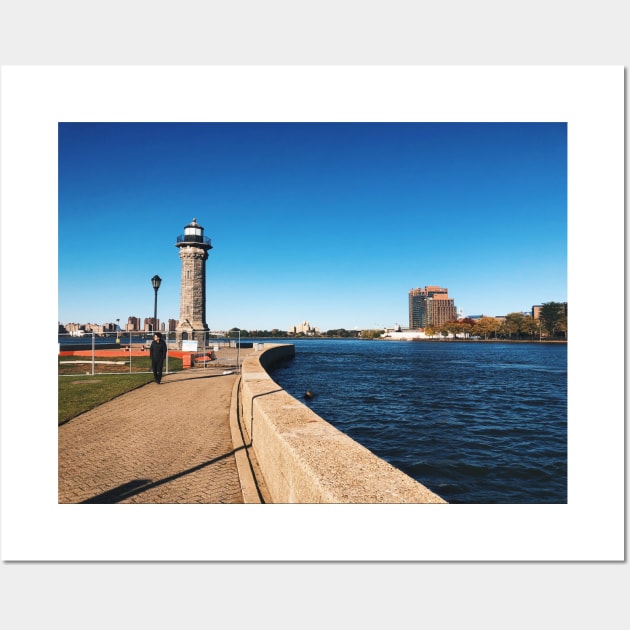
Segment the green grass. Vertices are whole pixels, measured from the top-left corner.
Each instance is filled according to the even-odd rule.
[[[115,374],[90,376],[58,377],[58,425],[61,425],[80,414],[130,391],[153,381],[153,375],[145,373],[133,373],[131,374]]]
[[[97,367],[106,371],[93,375],[86,375],[86,368],[84,364],[74,365],[68,364],[62,365],[65,361],[59,360],[59,374],[66,374],[58,377],[58,425],[62,425],[78,415],[96,407],[117,397],[153,381],[153,376],[150,370],[150,358],[144,357],[133,361],[134,370],[143,370],[129,373],[110,373],[114,370],[121,371],[125,366],[102,366]],[[169,357],[169,373],[182,370],[182,359]]]

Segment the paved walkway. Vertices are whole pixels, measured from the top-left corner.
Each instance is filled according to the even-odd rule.
[[[225,374],[223,369],[195,368],[163,376],[162,384],[151,383],[117,398],[75,418],[58,428],[58,503],[258,503],[267,493],[258,487],[252,474],[251,454],[242,440],[237,420],[236,398],[239,376],[235,373]]]

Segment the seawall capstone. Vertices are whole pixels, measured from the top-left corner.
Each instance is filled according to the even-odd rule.
[[[280,387],[265,370],[278,361],[295,356],[295,346],[291,344],[264,344],[262,351],[245,357],[242,364],[240,403],[240,421],[254,452],[273,503],[354,503],[359,504],[428,503],[443,504],[447,502],[427,488],[347,436]]]

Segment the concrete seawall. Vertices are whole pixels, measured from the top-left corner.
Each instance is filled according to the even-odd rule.
[[[441,497],[374,454],[331,425],[277,385],[265,370],[278,361],[294,356],[295,348],[292,344],[265,345],[260,353],[251,354],[243,359],[239,410],[240,422],[257,460],[273,503],[368,503],[372,504],[403,503],[447,503]]]

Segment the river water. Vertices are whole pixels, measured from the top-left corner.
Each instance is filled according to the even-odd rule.
[[[481,342],[416,342],[352,340],[295,339],[295,358],[276,365],[269,374],[282,388],[312,408],[314,412],[383,459],[408,474],[451,503],[567,503],[567,348],[565,344]],[[309,400],[303,396],[308,389],[316,396]]]

